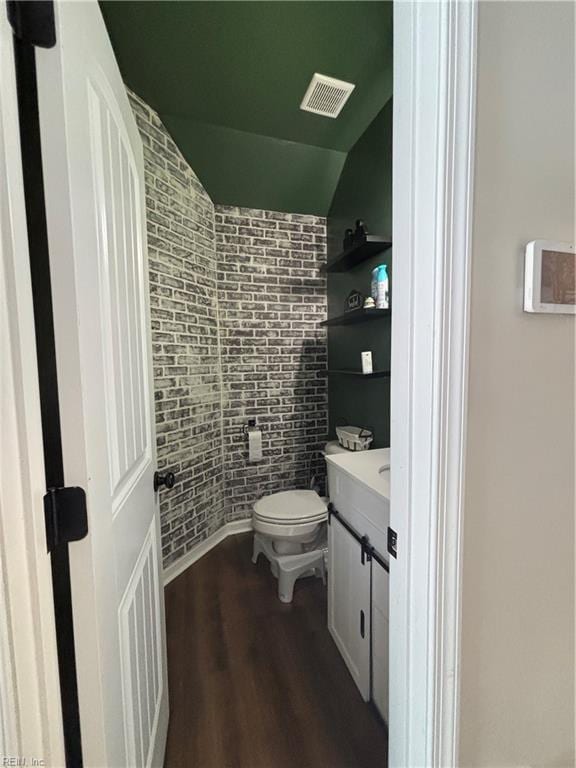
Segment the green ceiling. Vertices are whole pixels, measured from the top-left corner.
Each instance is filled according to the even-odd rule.
[[[387,101],[392,93],[392,2],[263,1],[259,2],[188,2],[154,1],[140,2],[104,0],[101,6],[125,82],[157,111],[180,148],[216,203],[326,214],[347,153]],[[298,107],[314,71],[356,83],[356,88],[337,120],[302,112]]]

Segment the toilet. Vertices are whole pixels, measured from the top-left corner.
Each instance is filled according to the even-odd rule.
[[[288,603],[292,601],[295,581],[300,577],[313,575],[325,579],[326,528],[325,524],[328,516],[328,500],[312,490],[288,490],[265,496],[254,503],[253,510],[254,546],[252,562],[256,563],[260,554],[264,554],[270,563],[272,573],[278,580],[278,595],[281,602]],[[323,454],[348,453],[337,441],[331,441],[326,444]]]

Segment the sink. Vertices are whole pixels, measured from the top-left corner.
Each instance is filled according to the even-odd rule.
[[[333,471],[339,472],[349,476],[384,498],[389,499],[390,475],[390,448],[385,448],[339,454],[327,455],[326,460]]]

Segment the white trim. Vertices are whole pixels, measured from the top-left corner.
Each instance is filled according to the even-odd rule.
[[[16,668],[12,645],[13,639],[13,631],[9,608],[9,585],[3,555],[3,547],[0,547],[0,755],[20,754],[19,714],[17,704],[17,691],[15,679]],[[4,296],[3,291],[0,287],[0,295]],[[0,536],[3,540],[1,527]],[[0,514],[0,523],[3,518]]]
[[[460,598],[461,571],[460,550],[464,477],[468,348],[468,309],[475,114],[476,0],[442,0],[433,3],[395,2],[394,55],[394,170],[393,193],[394,285],[394,321],[392,325],[391,456],[391,525],[398,533],[398,559],[390,564],[390,669],[389,764],[391,768],[415,768],[419,766],[457,766],[458,753]]]
[[[230,522],[224,525],[204,540],[200,542],[196,545],[184,555],[165,569],[163,573],[164,587],[168,584],[188,568],[229,536],[252,531],[252,522],[251,518],[239,520]]]
[[[21,160],[12,34],[5,13],[0,13],[0,360],[0,621],[0,757],[27,760],[43,760],[45,766],[63,766],[65,761],[62,728],[50,560],[46,550],[43,507],[45,484],[34,323]]]

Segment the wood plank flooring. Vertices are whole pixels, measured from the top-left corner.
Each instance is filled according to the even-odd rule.
[[[263,556],[256,567],[251,562],[252,535],[231,536],[166,587],[166,599],[170,704],[171,709],[165,768],[386,768],[387,731],[372,709],[363,702],[326,628],[326,592],[319,579],[297,581],[293,603],[285,606],[276,597],[276,583]]]

